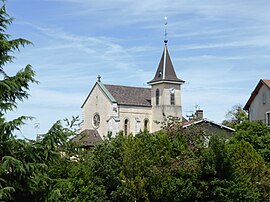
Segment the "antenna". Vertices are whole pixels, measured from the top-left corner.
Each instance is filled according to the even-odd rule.
[[[34,123],[35,126],[34,127],[36,130],[36,141],[40,140],[39,139],[39,136],[38,131],[40,127],[40,123]]]
[[[165,35],[164,41],[165,45],[166,45],[168,41],[167,36],[168,35],[167,31],[167,27],[168,21],[167,23],[167,18],[165,15],[164,20],[164,24],[165,32],[164,37]]]

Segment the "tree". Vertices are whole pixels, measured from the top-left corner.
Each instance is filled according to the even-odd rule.
[[[48,188],[52,181],[47,173],[52,164],[62,159],[60,151],[64,150],[68,137],[71,133],[70,129],[63,127],[58,121],[44,137],[42,141],[38,142],[27,140],[16,139],[14,135],[14,130],[20,130],[20,126],[24,124],[27,120],[32,119],[32,117],[26,116],[21,116],[13,120],[6,120],[7,113],[18,107],[18,101],[23,101],[28,98],[29,84],[38,82],[34,79],[35,73],[30,64],[23,68],[14,75],[8,75],[4,68],[7,63],[13,62],[14,56],[12,55],[15,51],[19,51],[20,47],[31,44],[31,42],[22,38],[12,39],[10,35],[6,33],[8,26],[12,23],[13,19],[7,14],[6,9],[5,1],[1,1],[0,14],[0,201],[33,201],[46,200],[48,193]]]
[[[248,120],[248,117],[246,112],[244,111],[242,106],[238,104],[238,105],[233,106],[232,109],[227,112],[226,116],[226,120],[223,121],[222,124],[228,126],[232,128],[233,128],[237,127],[235,126],[243,122]]]
[[[269,165],[270,163],[270,129],[267,125],[260,121],[254,121],[252,122],[244,122],[241,124],[237,125],[235,134],[234,134],[233,138],[239,141],[243,140],[250,143],[253,147],[264,159]]]
[[[11,199],[11,193],[18,193],[20,188],[24,186],[23,184],[20,185],[16,183],[15,176],[16,176],[18,180],[22,180],[26,177],[31,177],[28,172],[33,172],[32,162],[25,163],[23,155],[17,147],[21,147],[24,149],[32,149],[23,141],[15,140],[13,132],[19,128],[26,120],[32,117],[22,116],[10,121],[5,120],[6,113],[17,107],[17,101],[22,101],[28,98],[28,94],[29,84],[37,82],[34,78],[35,73],[32,69],[30,65],[28,65],[17,73],[15,76],[8,75],[4,69],[5,65],[13,61],[14,57],[12,54],[15,51],[20,49],[18,48],[32,43],[22,38],[14,39],[10,39],[10,35],[6,33],[7,28],[12,22],[14,18],[10,18],[6,11],[5,1],[2,1],[2,4],[0,8],[0,80],[0,152],[0,200],[6,200]],[[18,159],[19,155],[21,159]],[[39,165],[35,165],[38,166],[43,166]]]

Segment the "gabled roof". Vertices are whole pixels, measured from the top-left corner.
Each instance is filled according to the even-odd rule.
[[[81,107],[82,109],[83,107],[91,94],[95,87],[98,85],[107,98],[111,101],[109,102],[116,103],[116,100],[114,98],[107,89],[104,85],[99,79],[92,88],[87,97],[83,103]]]
[[[252,93],[243,109],[246,110],[248,110],[251,104],[258,93],[260,89],[263,85],[266,85],[270,90],[270,80],[262,79],[261,79],[255,88],[255,89]]]
[[[97,130],[91,129],[87,129],[85,130],[84,130],[79,134],[72,139],[72,142],[80,143],[79,144],[84,147],[89,147],[93,146],[97,143],[102,141],[102,139],[99,134]]]
[[[168,49],[166,43],[164,49],[158,68],[154,77],[151,81],[148,82],[150,85],[155,83],[164,82],[172,82],[181,84],[185,82],[184,81],[178,78],[176,74],[170,57]]]
[[[151,107],[151,90],[150,88],[136,87],[124,86],[116,85],[104,84],[100,81],[97,81],[91,90],[81,107],[82,109],[91,94],[93,90],[97,85],[99,86],[101,90],[110,101],[112,103],[116,103],[120,105],[138,106],[147,107]]]
[[[136,87],[122,86],[118,85],[114,85],[104,84],[104,85],[108,91],[113,97],[119,105],[129,105],[136,106],[151,107],[151,90],[150,88]]]
[[[218,123],[213,121],[211,121],[207,119],[203,119],[199,120],[193,120],[186,122],[182,124],[183,128],[186,128],[190,126],[195,125],[202,123],[207,123],[215,125],[226,130],[233,132],[235,131],[234,129],[224,125]]]

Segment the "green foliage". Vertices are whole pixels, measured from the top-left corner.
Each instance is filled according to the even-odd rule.
[[[234,137],[237,141],[244,140],[250,143],[253,147],[264,159],[267,163],[270,163],[270,128],[260,121],[248,122],[247,121],[237,126],[236,131],[234,135]]]
[[[14,135],[14,131],[19,130],[25,121],[33,117],[21,116],[12,120],[7,121],[5,117],[7,113],[15,109],[17,106],[18,101],[23,101],[28,98],[29,85],[38,82],[34,79],[35,73],[30,65],[28,65],[19,71],[13,76],[8,75],[4,69],[4,65],[13,61],[14,57],[12,54],[20,48],[32,43],[27,40],[19,38],[10,40],[11,36],[5,32],[13,19],[6,13],[5,1],[1,1],[0,14],[0,201],[38,201],[46,199],[49,191],[48,187],[50,187],[54,180],[48,171],[54,163],[64,159],[60,154],[71,152],[72,148],[68,141],[68,137],[73,134],[70,128],[74,127],[75,120],[70,123],[71,127],[63,127],[58,121],[52,128],[49,133],[45,134],[42,141],[38,142],[16,139]]]
[[[122,132],[118,136],[106,140],[98,145],[92,150],[86,151],[78,154],[79,160],[75,162],[71,162],[65,161],[56,166],[58,173],[66,173],[58,176],[51,189],[50,195],[61,201],[269,201],[270,198],[269,193],[270,188],[269,179],[269,172],[262,157],[251,144],[246,141],[233,138],[230,141],[217,134],[210,138],[208,148],[202,141],[204,134],[196,128],[190,128],[189,132],[174,124],[167,123],[163,130],[155,134],[151,134],[147,131],[141,132],[135,136],[123,136]],[[69,170],[64,168],[68,166]],[[61,165],[65,165],[63,169]]]

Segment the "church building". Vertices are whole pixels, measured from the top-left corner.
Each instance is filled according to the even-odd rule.
[[[169,53],[167,45],[167,40],[165,40],[164,49],[157,69],[153,79],[148,82],[149,88],[104,84],[99,75],[96,82],[82,105],[83,121],[81,127],[81,131],[91,135],[97,136],[102,139],[106,138],[109,132],[114,136],[121,130],[126,135],[131,133],[135,135],[141,130],[148,129],[151,133],[160,130],[160,124],[157,123],[164,121],[165,118],[170,116],[179,118],[180,122],[182,119],[181,86],[184,82],[184,81],[178,78],[175,72]]]

